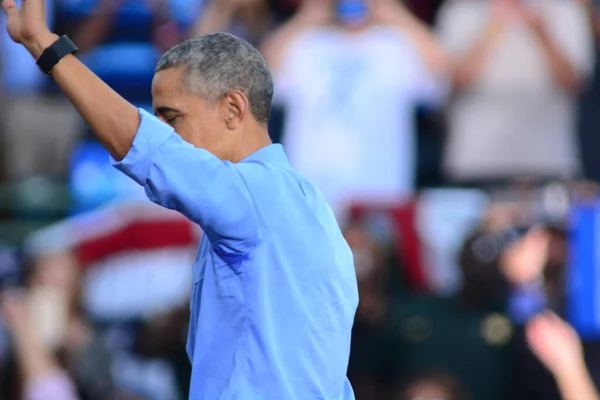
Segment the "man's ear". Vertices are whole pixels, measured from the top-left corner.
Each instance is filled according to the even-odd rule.
[[[248,116],[249,110],[249,102],[246,96],[240,91],[235,90],[227,93],[222,99],[225,113],[225,120],[227,127],[231,130],[237,129]]]

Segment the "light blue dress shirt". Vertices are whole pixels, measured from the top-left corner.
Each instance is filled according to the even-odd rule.
[[[223,162],[207,151],[188,144],[168,126],[141,109],[141,123],[132,147],[125,158],[114,165],[142,185],[152,201],[180,212],[201,226],[205,234],[201,241],[194,266],[190,324],[187,349],[192,365],[190,400],[240,399],[245,400],[327,399],[336,400],[354,399],[354,395],[346,376],[350,347],[351,329],[358,301],[358,291],[351,250],[343,237],[332,211],[314,185],[291,168],[281,145],[272,145],[262,148],[239,163]]]

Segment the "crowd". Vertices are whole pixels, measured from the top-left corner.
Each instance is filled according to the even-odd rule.
[[[152,111],[150,89],[156,61],[165,50],[184,39],[223,30],[246,39],[261,50],[273,74],[276,90],[269,128],[273,141],[282,143],[293,166],[316,183],[335,212],[354,255],[360,295],[348,372],[358,400],[475,400],[534,399],[597,400],[600,381],[600,329],[578,324],[574,278],[593,281],[593,271],[583,279],[573,249],[580,241],[572,210],[594,210],[600,178],[599,145],[600,68],[595,67],[600,31],[600,2],[587,0],[81,0],[46,0],[51,30],[69,35],[80,49],[79,57],[116,91],[141,108]],[[0,21],[0,399],[139,399],[172,400],[187,398],[190,370],[185,350],[192,265],[201,231],[183,217],[147,202],[141,189],[113,170],[103,149],[48,77],[41,74],[28,54],[9,39]]]

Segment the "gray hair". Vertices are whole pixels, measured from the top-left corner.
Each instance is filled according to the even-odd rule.
[[[259,123],[264,124],[268,122],[274,90],[273,81],[265,60],[256,48],[246,41],[227,33],[214,33],[187,40],[175,46],[166,52],[158,61],[155,72],[171,68],[185,67],[184,78],[184,84],[193,92],[197,93],[205,99],[215,103],[232,90],[238,90],[244,93],[248,98],[250,106],[250,112]]]

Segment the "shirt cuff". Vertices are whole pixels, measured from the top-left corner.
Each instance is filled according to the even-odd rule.
[[[168,125],[146,111],[139,108],[140,120],[140,124],[131,147],[126,156],[120,161],[115,160],[111,155],[110,159],[112,165],[132,178],[141,185],[145,183],[148,169],[140,162],[162,145],[174,134],[174,130]]]

